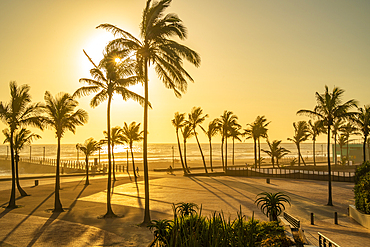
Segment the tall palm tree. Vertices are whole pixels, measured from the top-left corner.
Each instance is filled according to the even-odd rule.
[[[349,161],[349,142],[352,141],[348,138],[350,138],[350,135],[355,135],[360,134],[356,131],[359,130],[350,122],[347,123],[347,124],[340,126],[339,130],[346,136],[347,142],[347,152],[346,159],[348,163]],[[357,114],[352,117],[351,118],[351,119],[355,119]]]
[[[363,146],[363,161],[366,162],[366,142],[370,132],[370,106],[365,106],[362,108],[363,107],[358,108],[359,112],[360,113],[355,116],[354,116],[352,120],[357,127],[357,128],[362,134],[364,139]]]
[[[282,140],[274,140],[271,144],[267,138],[268,147],[269,145],[270,150],[266,150],[262,149],[262,151],[269,155],[271,158],[271,162],[273,166],[274,169],[275,165],[275,157],[276,159],[276,163],[278,167],[280,167],[278,161],[281,158],[290,153],[290,151],[282,147],[280,147]]]
[[[185,46],[169,38],[174,36],[182,40],[187,37],[187,31],[180,18],[175,14],[163,14],[173,0],[165,0],[155,1],[147,0],[143,13],[140,28],[141,41],[128,32],[110,24],[102,24],[97,27],[107,30],[120,37],[110,42],[109,46],[113,49],[130,49],[136,55],[139,74],[144,78],[144,92],[145,96],[144,113],[144,136],[143,149],[144,171],[145,195],[145,199],[144,224],[150,224],[149,199],[149,181],[148,172],[147,149],[148,111],[148,68],[150,64],[154,65],[156,72],[167,88],[174,90],[175,95],[178,97],[187,90],[187,80],[193,81],[189,73],[183,68],[183,60],[185,59],[196,66],[200,66],[200,57],[196,52]]]
[[[330,134],[331,128],[335,120],[343,118],[344,119],[354,116],[357,113],[348,111],[352,108],[356,106],[357,102],[353,99],[347,101],[342,104],[342,97],[344,92],[345,91],[337,87],[334,87],[332,92],[329,92],[328,86],[325,86],[325,91],[323,94],[315,93],[317,104],[313,110],[300,110],[296,113],[309,116],[318,118],[319,120],[323,120],[324,125],[327,129],[327,137],[328,177],[328,205],[333,207],[332,198],[331,171],[330,154]]]
[[[242,136],[243,134],[241,131],[240,133],[241,125],[236,123],[230,128],[230,137],[232,137],[233,144],[232,147],[233,152],[232,155],[232,164],[234,165],[235,144],[235,139],[241,142],[242,141],[239,136]]]
[[[223,114],[221,115],[220,120],[220,125],[222,137],[221,150],[222,165],[225,172],[227,169],[227,140],[230,135],[230,130],[232,125],[233,126],[237,124],[238,117],[231,111],[229,111],[225,110]],[[225,142],[225,160],[223,155],[224,154],[223,149],[223,148]]]
[[[344,144],[345,146],[348,142],[348,140],[346,136],[347,135],[341,134],[340,133],[338,140],[338,144],[340,148],[341,156],[340,155],[341,159],[341,162],[342,166],[345,162],[344,161],[343,154],[343,150]]]
[[[254,152],[254,164],[256,169],[257,167],[257,148],[258,130],[258,126],[253,123],[251,124],[247,124],[247,129],[244,129],[244,135],[245,135],[247,140],[249,139],[253,139],[253,140],[254,146],[253,144]]]
[[[101,145],[100,142],[97,141],[92,138],[88,138],[90,139],[85,140],[84,144],[80,144],[78,145],[78,149],[84,153],[85,157],[85,161],[86,167],[85,166],[86,172],[86,178],[85,185],[89,185],[89,157],[97,151],[101,149]]]
[[[186,168],[188,172],[189,173],[190,173],[190,169],[188,168],[186,154],[187,149],[186,148],[187,139],[191,138],[194,134],[190,125],[188,124],[186,124],[182,130],[181,129],[183,138],[184,146],[184,163]]]
[[[111,141],[111,147],[112,161],[113,179],[115,182],[116,180],[115,173],[116,167],[115,169],[115,165],[114,148],[115,144],[120,144],[120,138],[122,129],[118,126],[112,128],[110,133],[111,135],[110,139]],[[108,135],[107,131],[103,131],[103,133],[105,137],[106,138],[101,141],[104,143],[108,143]]]
[[[11,161],[12,179],[11,194],[9,202],[7,208],[17,208],[15,201],[16,187],[15,160],[14,149],[14,133],[19,127],[28,125],[36,127],[43,129],[43,119],[40,113],[40,104],[31,104],[31,97],[29,93],[30,88],[29,85],[22,85],[18,87],[16,81],[10,81],[10,93],[11,97],[9,103],[4,102],[0,101],[0,117],[3,122],[8,126],[10,134],[10,143]]]
[[[135,169],[134,158],[133,147],[133,143],[136,141],[142,141],[143,139],[143,131],[140,131],[139,133],[140,127],[140,123],[136,124],[136,122],[132,122],[129,126],[125,121],[121,134],[121,141],[126,143],[129,145],[131,152],[133,169],[135,180],[137,179],[137,175]]]
[[[180,114],[179,112],[176,112],[174,117],[175,118],[171,120],[172,123],[176,129],[176,134],[178,146],[180,159],[181,160],[181,164],[183,168],[184,174],[187,174],[187,171],[185,167],[182,155],[181,147],[180,143],[179,134],[179,128],[180,130],[186,125],[185,118],[185,113]]]
[[[22,149],[27,145],[31,145],[32,141],[41,138],[41,136],[37,134],[33,133],[29,130],[28,130],[24,128],[15,131],[14,134],[13,146],[15,155],[15,165],[16,183],[18,190],[21,195],[22,196],[26,196],[28,195],[22,188],[19,181],[19,170],[18,166],[19,162],[19,154]],[[2,131],[5,137],[4,143],[10,143],[11,138],[11,134],[9,130],[10,129],[5,129]]]
[[[203,110],[199,107],[193,107],[193,108],[190,114],[188,114],[188,120],[186,121],[192,129],[193,132],[197,142],[201,155],[203,162],[204,168],[206,173],[208,173],[205,160],[197,134],[196,129],[196,127],[204,122],[206,117],[208,117],[208,114],[203,115]]]
[[[104,218],[115,217],[111,205],[111,174],[112,170],[111,153],[111,133],[110,112],[112,99],[114,94],[119,94],[123,100],[133,99],[141,104],[144,104],[144,99],[139,95],[127,89],[128,86],[136,84],[138,80],[137,76],[133,75],[135,63],[128,58],[119,63],[114,62],[116,58],[125,58],[129,54],[128,51],[123,51],[119,52],[115,51],[106,51],[103,58],[100,62],[98,66],[95,65],[89,56],[85,53],[89,60],[94,66],[94,68],[90,70],[90,74],[95,79],[81,78],[80,82],[89,84],[76,90],[74,94],[79,97],[89,95],[93,93],[96,93],[90,102],[90,106],[94,108],[104,101],[108,99],[107,108],[107,125],[108,147],[108,171],[107,194],[107,211]]]
[[[318,120],[319,121],[312,122],[310,119],[308,122],[309,130],[309,132],[313,142],[313,156],[314,166],[316,166],[316,157],[315,144],[317,136],[318,136],[322,133],[325,133],[325,129],[322,121]]]
[[[266,138],[267,140],[267,126],[268,126],[270,122],[267,122],[267,119],[264,117],[266,116],[257,116],[257,117],[255,121],[256,126],[257,124],[258,134],[257,138],[258,146],[258,156],[259,168],[261,164],[261,156],[260,139],[262,138]]]
[[[293,125],[295,132],[293,138],[288,138],[286,139],[295,143],[298,151],[298,165],[299,167],[301,158],[305,166],[306,164],[301,154],[300,149],[300,143],[306,141],[310,135],[309,130],[309,128],[307,122],[303,121],[296,122],[294,122]]]
[[[201,128],[204,132],[208,138],[209,142],[210,152],[210,163],[212,173],[213,171],[213,166],[212,149],[212,137],[216,135],[216,134],[220,132],[220,120],[217,118],[216,118],[209,123],[208,128],[206,131],[202,126],[200,126]]]
[[[334,142],[334,152],[333,156],[334,160],[334,164],[337,165],[337,153],[336,149],[337,141],[337,137],[341,128],[342,128],[343,124],[344,124],[342,119],[338,119],[334,121],[332,127],[332,135]]]
[[[54,208],[53,212],[62,212],[64,211],[60,200],[60,196],[59,192],[60,188],[60,157],[61,139],[67,131],[72,131],[70,132],[75,133],[77,126],[80,126],[87,122],[88,115],[87,112],[81,109],[75,110],[78,105],[77,101],[74,97],[67,93],[58,93],[54,98],[50,92],[46,91],[44,97],[45,103],[46,104],[42,106],[45,113],[45,124],[50,128],[54,129],[56,134],[57,142],[57,157],[56,172],[55,191],[55,195]]]

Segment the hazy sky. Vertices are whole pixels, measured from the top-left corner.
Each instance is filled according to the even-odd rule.
[[[153,70],[150,71],[149,98],[153,106],[149,119],[149,143],[176,143],[175,130],[170,121],[176,111],[189,113],[194,106],[201,106],[209,116],[203,126],[207,126],[209,121],[221,115],[224,110],[234,111],[244,128],[259,115],[265,115],[270,122],[268,134],[271,140],[278,139],[287,142],[286,138],[294,134],[292,122],[308,119],[295,114],[299,109],[312,109],[315,105],[315,92],[323,93],[325,84],[331,89],[334,85],[345,89],[344,100],[356,98],[361,105],[370,104],[370,1],[311,0],[307,1],[223,0],[174,0],[167,12],[177,13],[188,29],[188,39],[182,42],[202,55],[202,64],[198,69],[189,64],[184,65],[196,82],[189,84],[187,92],[180,100],[158,80]],[[65,0],[61,1],[51,0],[1,0],[0,5],[0,101],[9,101],[9,82],[15,80],[19,84],[30,84],[33,101],[43,101],[44,92],[48,90],[54,95],[60,91],[72,93],[81,86],[78,79],[90,76],[89,71],[92,67],[83,53],[83,48],[98,64],[105,44],[114,37],[105,31],[95,29],[99,24],[110,23],[128,31],[138,37],[140,20],[146,0]],[[90,137],[101,139],[106,128],[106,102],[93,109],[89,105],[92,95],[79,99],[80,107],[89,112],[89,123],[82,127],[78,127],[76,135],[68,133],[61,143],[72,143],[81,142]],[[124,102],[117,95],[112,104],[112,126],[123,126],[123,122],[143,122],[143,108],[133,101]],[[54,132],[50,130],[35,131],[44,138],[34,143],[56,143]],[[207,142],[205,136],[200,132],[200,142]],[[136,86],[134,90],[142,94],[141,86]],[[213,142],[219,142],[220,137],[216,137]],[[1,122],[0,129],[6,128]],[[326,140],[323,135],[319,140]]]

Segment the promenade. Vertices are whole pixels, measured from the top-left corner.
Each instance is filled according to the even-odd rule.
[[[29,196],[17,199],[17,204],[21,207],[11,210],[0,208],[0,246],[146,246],[153,238],[152,233],[145,227],[137,226],[143,221],[144,195],[143,180],[139,178],[137,183],[130,179],[127,174],[118,174],[118,180],[114,184],[114,190],[112,200],[113,211],[121,217],[112,219],[103,219],[99,218],[106,212],[106,177],[99,175],[91,178],[89,186],[84,186],[84,177],[62,177],[61,182],[61,199],[65,212],[58,214],[51,212],[54,201],[54,180],[50,178],[40,179],[39,186],[33,186],[34,180],[22,180],[21,182]],[[265,178],[253,178],[222,176],[210,177],[206,176],[184,177],[180,172],[170,175],[163,172],[150,172],[150,203],[152,219],[172,218],[172,203],[185,202],[192,202],[202,205],[202,215],[209,215],[214,211],[222,211],[226,217],[233,219],[241,206],[243,214],[250,218],[253,214],[256,219],[268,220],[254,203],[257,194],[264,191],[271,192],[283,192],[291,197],[292,206],[287,205],[287,211],[300,220],[306,235],[313,244],[318,245],[318,231],[337,243],[342,247],[366,246],[370,239],[370,230],[363,227],[347,216],[347,206],[354,203],[353,194],[353,183],[333,182],[333,207],[325,206],[327,202],[327,182],[319,181],[283,179],[271,179],[271,183],[267,184]],[[9,199],[10,192],[9,187],[10,181],[0,181],[0,206],[6,206]],[[310,225],[310,212],[315,213],[315,225]],[[339,224],[335,226],[333,217],[334,212],[338,212]]]

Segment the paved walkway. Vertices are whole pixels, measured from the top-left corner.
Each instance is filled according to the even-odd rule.
[[[25,190],[32,195],[17,199],[17,204],[22,206],[14,210],[0,209],[0,246],[142,246],[147,246],[154,236],[147,228],[138,226],[143,220],[144,194],[143,182],[140,177],[137,183],[132,182],[127,175],[120,175],[115,183],[114,194],[112,198],[113,211],[121,217],[112,219],[104,219],[98,218],[106,212],[106,179],[99,175],[91,179],[91,185],[85,187],[83,177],[69,178],[62,178],[61,202],[66,211],[59,214],[54,214],[49,210],[53,208],[54,196],[54,186],[51,179],[40,179],[40,186],[32,187],[30,182],[20,181],[25,184]],[[150,191],[151,215],[152,219],[172,218],[172,203],[185,202],[193,202],[203,206],[202,215],[209,215],[214,211],[222,211],[226,217],[234,218],[240,207],[246,216],[251,217],[253,213],[256,219],[267,220],[254,203],[257,194],[264,191],[273,192],[281,191],[289,195],[292,200],[292,206],[287,205],[287,211],[301,220],[303,229],[311,241],[317,245],[318,231],[322,233],[343,247],[348,246],[366,246],[370,239],[370,230],[362,227],[347,216],[347,206],[354,203],[351,183],[333,183],[333,199],[334,207],[325,206],[327,199],[327,182],[302,180],[271,179],[271,183],[267,184],[265,178],[249,178],[221,176],[217,177],[183,177],[180,172],[173,175],[150,172]],[[7,206],[10,190],[0,190],[0,205]],[[333,213],[338,211],[339,225],[334,225]],[[315,213],[315,225],[310,225],[310,212]],[[11,182],[0,181],[0,188]]]

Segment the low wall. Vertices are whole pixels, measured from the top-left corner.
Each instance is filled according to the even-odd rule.
[[[351,217],[360,224],[365,227],[369,229],[370,229],[370,215],[362,213],[357,210],[354,205],[349,205],[349,216]]]
[[[54,166],[39,164],[32,163],[21,161],[19,163],[19,173],[20,175],[25,174],[34,174],[51,173],[55,173],[56,171],[56,167]],[[0,160],[0,169],[3,170],[11,172],[11,167],[10,160]],[[70,173],[83,172],[86,170],[81,169],[63,168],[63,172],[66,173]],[[60,171],[62,174],[62,168],[61,166]]]

